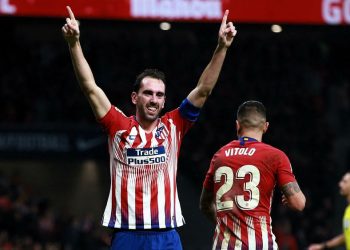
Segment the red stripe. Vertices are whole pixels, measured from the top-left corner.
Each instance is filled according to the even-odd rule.
[[[151,211],[152,227],[157,227],[157,223],[159,227],[158,210],[158,187],[156,175],[158,174],[154,173],[152,176],[151,181]]]
[[[241,231],[241,237],[242,245],[242,249],[248,249],[248,235],[247,226],[246,222],[247,224],[246,218],[247,217],[243,216],[241,218],[241,225],[240,223]]]
[[[222,244],[224,237],[225,227],[226,227],[222,220],[221,219],[220,228],[220,232],[218,238],[216,249],[221,249]]]
[[[116,169],[114,165],[115,164],[111,164],[112,179],[111,188],[111,197],[112,205],[110,219],[109,223],[110,223],[114,224],[110,226],[114,226],[114,225],[116,221]]]
[[[236,235],[234,234],[234,230],[237,225],[235,225],[232,217],[228,216],[226,217],[227,219],[227,227],[230,233],[229,243],[228,246],[229,244],[229,249],[234,248],[236,241]]]
[[[125,167],[122,170],[122,174],[121,193],[121,209],[122,221],[122,225],[128,225],[128,189],[127,185],[128,181],[128,172]]]
[[[268,234],[268,249],[273,249],[273,241],[271,228],[270,224],[271,226],[271,219],[270,217],[266,217],[266,221]]]
[[[262,234],[261,227],[260,218],[258,215],[258,217],[253,219],[254,225],[255,234],[256,248],[258,249],[262,249],[263,240],[262,239]]]
[[[174,191],[173,195],[174,207],[173,209],[174,213],[174,220],[175,226],[177,226],[176,223],[177,223],[176,218],[176,204],[177,200],[176,197],[177,185],[176,181],[177,171],[176,166],[174,166],[173,173],[173,191]]]
[[[145,170],[143,170],[137,169],[136,178],[135,197],[135,205],[136,221],[136,225],[143,225],[143,181],[142,176],[144,175],[140,172]]]
[[[167,167],[164,172],[164,179],[165,185],[164,183],[165,189],[165,221],[167,226],[170,226],[172,221],[171,214],[171,199],[173,198],[174,206],[174,214],[177,214],[175,213],[176,205],[176,179],[176,175],[174,176],[173,183],[174,187],[175,185],[174,192],[174,196],[175,197],[171,197],[171,188],[169,176],[169,170],[170,165],[175,165],[170,163],[170,159],[168,159],[169,165],[168,163]],[[168,151],[174,149],[172,148],[176,146],[172,143],[172,138],[171,133],[169,133],[167,139],[168,144],[170,147],[168,146],[167,150],[167,154],[170,158],[173,155]],[[169,125],[169,129],[171,132],[171,123],[167,122],[168,127]],[[176,174],[176,170],[174,168],[174,174]],[[176,166],[173,167],[176,168]],[[178,156],[177,154],[176,157]]]
[[[122,170],[121,183],[121,188],[120,192],[121,196],[121,217],[122,215],[121,221],[121,225],[128,225],[128,193],[127,195],[128,190],[127,186],[128,178],[128,169],[122,166],[118,166],[123,169]],[[122,154],[123,150],[125,147],[126,140],[124,139],[125,140],[122,139],[119,143],[118,148],[116,149],[118,156],[122,158]],[[120,137],[122,138],[128,136],[129,132],[124,132]]]
[[[164,173],[164,185],[165,193],[164,191],[165,199],[165,218],[166,226],[170,226],[171,224],[171,197],[170,186],[171,188],[169,176],[168,169],[166,169],[166,170]]]

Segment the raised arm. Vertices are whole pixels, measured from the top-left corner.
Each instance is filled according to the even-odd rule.
[[[290,182],[282,186],[282,191],[283,195],[282,196],[282,200],[283,204],[294,210],[301,211],[304,209],[305,205],[306,199],[302,191],[301,191],[297,182]]]
[[[190,93],[187,98],[195,107],[201,108],[204,104],[208,97],[211,93],[217,81],[225,58],[227,50],[232,43],[237,32],[231,21],[227,23],[227,17],[229,12],[230,11],[226,10],[223,17],[221,25],[219,31],[218,40],[218,44],[210,61],[201,75],[197,85]]]
[[[97,86],[92,72],[90,67],[84,56],[79,40],[80,36],[79,23],[75,18],[71,9],[68,5],[67,8],[69,14],[69,18],[66,18],[66,24],[62,27],[62,31],[63,35],[69,46],[69,49],[74,69],[76,77],[83,92],[86,96],[88,100],[96,118],[99,119],[103,117],[107,113],[111,106],[110,102],[105,94],[102,89]]]

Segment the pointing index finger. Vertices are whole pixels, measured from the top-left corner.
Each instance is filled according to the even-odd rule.
[[[227,19],[228,13],[229,15],[229,10],[225,10],[225,11],[222,21],[221,26],[226,26]]]
[[[69,6],[66,6],[68,12],[71,20],[75,20],[75,17],[73,12]]]

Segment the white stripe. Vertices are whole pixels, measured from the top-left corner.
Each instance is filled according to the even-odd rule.
[[[144,174],[145,178],[143,180],[143,212],[144,228],[146,229],[150,229],[151,227],[151,188],[150,181],[151,183],[149,176],[145,175]]]
[[[116,162],[114,166],[115,170],[115,190],[116,208],[116,212],[115,216],[116,218],[115,227],[119,228],[121,225],[122,220],[121,203],[121,195],[122,177],[123,173],[122,170],[124,169],[123,165],[122,165],[117,162]],[[120,149],[119,146],[121,135],[127,130],[121,130],[116,133],[115,139],[113,145],[113,152],[119,159],[123,159],[123,149]],[[112,156],[111,161],[112,161],[111,165],[113,165],[112,163],[114,162]]]
[[[110,219],[111,212],[112,208],[112,185],[110,185],[110,189],[108,198],[107,203],[105,207],[105,208],[102,221],[103,226],[108,226]],[[113,162],[110,157],[110,182],[112,182],[112,178],[113,174],[112,170],[113,168]],[[109,152],[113,151],[113,144],[110,144],[109,142]]]
[[[170,206],[171,226],[174,227],[174,219],[173,221],[174,213],[174,191],[173,184],[174,186],[173,178],[173,174],[170,170],[169,172],[164,173],[167,174],[168,174],[170,189]]]
[[[248,248],[251,249],[256,249],[256,244],[255,233],[253,219],[252,217],[247,217],[246,220],[247,226],[248,242]]]
[[[110,218],[112,206],[110,205],[112,204],[111,199],[112,193],[112,189],[110,189],[110,190],[107,203],[104,211],[103,218],[103,223],[102,221],[103,226],[108,226],[108,225]]]
[[[121,216],[122,218],[121,211],[121,192],[122,174],[122,170],[121,166],[117,166],[119,165],[115,166],[116,170],[116,174],[115,181],[116,181],[115,186],[115,192],[116,198],[115,196],[116,202],[116,215],[115,213],[116,219],[116,224],[115,222],[116,227],[120,227],[121,225]]]
[[[175,212],[177,227],[181,226],[185,224],[185,220],[183,216],[182,217],[181,208],[180,201],[179,201],[177,189],[176,190],[176,198],[175,203],[176,201],[175,208]]]
[[[144,147],[144,144],[145,146],[147,142],[146,137],[145,131],[143,130],[141,126],[139,126],[139,132],[141,140],[141,143],[136,147],[140,148]]]
[[[233,218],[234,224],[234,233],[236,236],[235,248],[233,249],[237,250],[241,250],[242,249],[241,232],[240,221],[235,217]]]
[[[271,223],[270,228],[273,244],[273,250],[277,250],[278,248],[276,241],[276,238],[272,231],[272,221],[270,218],[270,223]]]
[[[172,168],[171,171],[173,172],[173,176],[175,184],[176,185],[177,167],[178,158],[175,156],[177,156],[178,142],[176,135],[176,126],[172,123],[172,119],[171,122],[171,131],[175,131],[173,132],[172,133],[172,144],[171,151],[170,155],[172,156],[170,160],[173,164],[171,164]],[[185,221],[183,217],[180,202],[178,196],[178,191],[177,187],[176,187],[175,200],[175,210],[176,222],[177,226],[181,226],[183,225]]]
[[[156,138],[155,139],[156,130],[153,130],[152,135],[151,143],[151,147],[155,147],[158,146],[158,142]]]
[[[165,220],[165,192],[164,177],[164,173],[160,171],[157,179],[158,189],[158,214],[159,226],[160,228],[164,228],[166,227]]]
[[[221,246],[221,250],[227,250],[229,245],[230,236],[229,232],[227,228],[227,217],[226,215],[223,219],[223,220],[225,227],[224,236]]]
[[[108,200],[104,213],[104,220],[103,224],[104,226],[108,226],[110,218],[111,218],[112,206],[112,200],[115,199],[116,201],[115,222],[115,227],[120,227],[121,223],[121,194],[122,193],[117,190],[121,190],[121,177],[122,173],[121,168],[117,162],[115,165],[112,156],[110,159],[110,169],[111,183],[114,175],[115,179],[115,197],[112,197],[112,185],[110,185],[110,191]],[[122,130],[117,132],[115,137],[110,147],[113,155],[120,159],[122,158],[122,154],[117,146],[120,141],[120,135],[126,131]],[[113,173],[113,169],[115,169],[116,173]]]
[[[268,250],[268,234],[266,221],[266,217],[264,216],[260,216],[260,221],[262,237],[262,241],[263,247],[262,245],[262,250]]]
[[[216,229],[215,228],[216,234],[216,236],[214,240],[212,250],[215,250],[217,245],[218,240],[220,231],[220,224],[221,223],[217,222]]]
[[[125,144],[125,148],[133,147],[132,146],[133,144],[137,135],[138,134],[137,129],[136,127],[132,127],[132,128],[129,134],[126,138],[127,143]]]
[[[136,229],[136,225],[135,200],[136,181],[135,174],[135,168],[131,168],[133,169],[129,169],[129,173],[127,182],[127,186],[128,206],[128,219],[129,229]]]
[[[175,152],[177,147],[176,132],[176,127],[173,123],[172,119],[169,119],[171,132],[172,141],[171,146],[170,153],[170,157],[168,167],[168,172],[170,183],[170,193],[171,197],[170,201],[171,211],[171,226],[174,227],[174,222],[173,217],[175,216],[175,212],[177,212],[178,211],[174,211],[174,202],[178,203],[177,196],[174,200],[174,182],[176,171],[176,167],[177,163],[175,158],[177,154],[174,154],[174,150]],[[181,208],[179,208],[180,210],[180,215],[181,213]],[[178,223],[178,221],[175,222]]]

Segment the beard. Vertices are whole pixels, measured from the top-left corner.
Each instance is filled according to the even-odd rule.
[[[138,108],[139,117],[143,120],[148,122],[152,122],[158,119],[160,114],[161,110],[158,105],[149,105],[147,106],[143,106]],[[152,112],[147,108],[155,108],[156,110]]]

